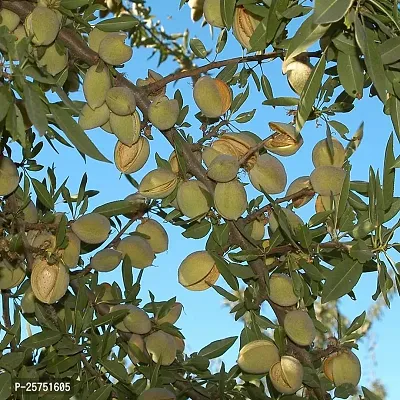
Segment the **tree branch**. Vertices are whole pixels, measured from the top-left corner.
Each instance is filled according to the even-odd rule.
[[[59,33],[58,37],[74,56],[86,62],[90,65],[94,65],[98,60],[98,55],[89,48],[79,35],[67,28],[63,28]],[[207,71],[214,68],[218,68],[233,63],[256,61],[260,62],[262,59],[275,58],[283,53],[275,52],[260,56],[250,56],[245,58],[241,57],[235,59],[220,61],[192,70],[174,74],[154,84],[163,85],[178,79]],[[199,181],[203,182],[212,194],[214,191],[215,184],[208,179],[204,168],[196,158],[192,151],[190,144],[183,140],[181,142],[185,160],[189,170]],[[149,88],[143,89],[139,88],[127,79],[121,74],[117,72],[115,82],[119,86],[125,86],[131,89],[134,94],[137,101],[137,106],[142,112],[145,118],[147,118],[147,112],[150,102],[145,94]],[[243,219],[236,222],[229,221],[228,224],[235,244],[244,249],[253,249],[256,247],[240,233],[245,225]],[[249,263],[251,267],[257,276],[260,288],[260,300],[267,299],[265,273],[268,273],[261,258]],[[9,9],[24,18],[32,10],[33,6],[29,3],[25,1],[14,2],[6,1],[2,3],[5,8]],[[300,355],[304,356],[304,359],[299,359],[306,365],[310,365],[309,356],[306,350],[299,347],[293,344],[293,348]],[[180,134],[174,129],[162,132],[169,142],[174,146],[175,137]],[[315,388],[314,392],[318,400],[325,400],[326,396],[320,388]],[[283,322],[282,317],[286,311],[272,307],[281,323]],[[76,279],[69,282],[75,293],[80,289]],[[108,305],[97,305],[96,309],[105,309],[106,314],[109,310]],[[88,299],[94,302],[94,294],[88,290]],[[189,395],[195,400],[199,400],[198,395],[195,391]],[[206,399],[201,395],[201,400]]]
[[[244,63],[249,62],[257,62],[261,63],[263,60],[272,59],[285,55],[283,51],[276,51],[268,53],[259,55],[255,55],[244,57],[239,57],[212,62],[203,66],[171,74],[160,80],[147,86],[146,87],[147,93],[156,92],[169,83],[185,78],[194,76],[199,75],[213,69],[218,69],[226,66],[232,64]]]
[[[11,294],[10,290],[1,290],[2,303],[3,315],[4,326],[9,330],[12,327],[10,315],[10,311],[9,302]],[[14,339],[13,339],[10,344],[12,350],[16,350],[16,344]]]

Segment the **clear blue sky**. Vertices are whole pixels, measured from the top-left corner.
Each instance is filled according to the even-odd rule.
[[[222,307],[222,298],[211,289],[203,292],[190,292],[177,283],[177,270],[180,263],[191,252],[204,248],[204,240],[188,240],[183,238],[179,228],[166,227],[170,240],[169,251],[158,256],[153,267],[146,269],[142,281],[143,287],[139,297],[147,301],[149,288],[155,295],[157,301],[166,300],[174,296],[185,305],[185,311],[177,324],[186,337],[186,351],[190,353],[217,339],[240,334],[243,324],[234,321],[227,308]],[[88,188],[100,190],[101,194],[91,200],[89,210],[106,202],[123,198],[134,191],[132,187],[118,172],[114,166],[88,159],[86,164],[76,151],[57,145],[60,152],[59,156],[46,144],[38,160],[48,167],[53,161],[57,167],[56,171],[60,184],[68,175],[71,193],[77,193],[83,171],[88,173]],[[382,113],[382,104],[375,98],[369,99],[366,92],[362,101],[356,102],[356,109],[349,114],[339,115],[336,119],[346,124],[353,133],[362,121],[366,122],[364,142],[352,159],[353,168],[351,179],[368,180],[368,165],[382,169],[384,149],[392,128],[390,119]],[[363,366],[362,384],[368,387],[370,380],[377,376],[382,380],[389,392],[388,400],[397,400],[396,389],[398,385],[397,366],[392,360],[398,359],[400,352],[393,342],[397,339],[399,302],[397,298],[392,302],[392,309],[384,313],[384,317],[374,326],[374,337],[376,341],[377,368],[374,366],[368,342],[361,342],[359,356]],[[178,10],[179,0],[161,1],[153,0],[147,2],[155,8],[153,14],[158,16],[169,32],[180,32],[188,27],[193,38],[197,34],[210,49],[212,44],[208,27],[201,29],[199,23],[195,24],[190,21],[188,7]],[[316,128],[315,120],[307,123],[303,131],[305,144],[295,156],[284,159],[289,183],[298,176],[307,175],[312,171],[311,150],[315,143],[325,136],[325,127]],[[252,122],[241,127],[246,130],[251,130],[263,138],[271,134],[267,123],[271,121],[289,122],[290,118],[285,115],[285,110],[262,106],[263,95],[253,90],[247,103],[242,107],[241,112],[257,108],[256,116]],[[143,78],[149,67],[164,75],[176,70],[176,64],[168,61],[157,68],[157,56],[149,60],[150,50],[134,50],[134,55],[124,70],[128,78],[134,81],[139,77]],[[342,300],[342,310],[350,320],[370,307],[376,283],[376,274],[363,277],[355,292],[360,301]],[[263,65],[264,71],[272,83],[275,96],[293,95],[280,71],[280,60]],[[164,158],[168,158],[171,148],[159,132],[153,131],[155,140],[151,142],[152,155],[144,168],[133,176],[138,181],[151,169],[155,168],[154,155],[156,151]],[[108,158],[113,158],[115,138],[98,128],[88,134]],[[198,111],[192,99],[192,80],[186,79],[176,85],[183,93],[186,104],[191,105],[189,115]],[[240,46],[229,36],[227,48],[218,59],[234,57],[241,54]],[[100,281],[110,282],[114,280],[122,284],[120,269],[110,273],[100,273]],[[228,369],[235,363],[238,350],[238,343],[223,357]],[[197,139],[201,134],[195,119],[188,117],[188,121],[194,124],[187,131]],[[300,210],[300,214],[306,222],[314,209],[311,205]],[[175,89],[171,84],[166,93],[172,98]],[[221,278],[217,283],[225,287]],[[253,191],[249,191],[249,196],[257,194]],[[214,32],[216,38],[219,32]]]

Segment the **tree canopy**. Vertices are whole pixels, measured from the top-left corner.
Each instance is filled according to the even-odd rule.
[[[327,400],[335,398],[383,400],[384,392],[378,381],[374,387],[359,387],[362,370],[356,343],[368,334],[372,321],[400,290],[400,271],[396,259],[400,246],[395,235],[399,225],[400,198],[395,195],[395,175],[400,163],[394,144],[400,140],[400,21],[397,1],[379,0],[341,0],[305,2],[294,0],[171,0],[171,14],[190,7],[192,22],[202,26],[204,39],[185,32],[170,33],[147,1],[57,0],[0,1],[0,194],[1,198],[0,287],[2,297],[0,398],[5,399],[118,399],[167,400],[182,399]],[[142,299],[141,278],[169,248],[168,226],[182,234],[182,254],[176,255],[176,284],[194,292],[215,291],[227,303],[235,320],[244,322],[241,334],[216,340],[192,353],[185,350],[185,332],[178,328],[183,305],[176,296],[159,300],[156,281],[147,304]],[[352,113],[369,95],[382,103],[382,118],[392,119],[393,132],[381,132],[378,140],[386,143],[381,169],[373,169],[366,160],[362,165],[369,179],[363,181],[352,178],[352,158],[364,138],[364,123],[352,133],[342,120],[343,114]],[[126,179],[103,184],[112,201],[101,200],[102,190],[87,188],[92,169],[57,161],[70,151],[120,172]],[[375,307],[356,316],[340,315],[336,302],[345,296],[357,301],[354,291],[364,273],[376,276]],[[305,175],[288,180],[287,166],[305,144],[304,126],[317,125],[320,137],[308,156],[314,167]],[[142,76],[130,76],[127,69],[135,48],[148,50],[159,65],[175,65],[167,75],[148,68],[145,60],[139,60]],[[254,132],[248,127],[266,109],[275,111],[286,109],[285,117],[267,121],[269,129]],[[60,169],[67,175],[70,168],[82,168],[78,193],[60,178]],[[278,80],[263,69],[272,64],[285,76],[285,97],[275,96]],[[236,364],[212,364],[239,341]],[[128,185],[133,193],[124,199],[113,198],[115,185]],[[205,247],[187,255],[184,243],[203,238]],[[101,134],[113,139],[113,157],[101,150]],[[98,281],[112,271],[121,275],[121,284]],[[159,143],[169,146],[169,157],[151,156]],[[174,85],[184,78],[192,84],[189,97]],[[263,100],[249,111],[248,104],[256,93]],[[20,385],[41,381],[30,393]],[[49,147],[56,158],[40,158]],[[263,311],[266,306],[274,313],[271,319]],[[99,136],[87,134],[96,128]],[[241,49],[232,58],[232,49]]]

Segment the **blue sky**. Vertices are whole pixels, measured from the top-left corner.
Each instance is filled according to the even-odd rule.
[[[181,287],[177,281],[177,270],[180,263],[188,254],[204,248],[204,240],[187,240],[181,236],[180,228],[174,228],[166,225],[170,240],[169,251],[156,257],[155,267],[146,268],[142,281],[142,291],[139,296],[147,303],[149,290],[153,291],[157,301],[166,300],[174,296],[185,305],[185,310],[177,324],[186,337],[187,353],[197,351],[213,340],[241,334],[242,322],[236,322],[222,303],[223,298],[211,289],[203,292],[192,292]],[[89,176],[87,188],[100,190],[101,194],[90,200],[89,210],[108,201],[122,199],[133,192],[133,188],[112,164],[105,164],[89,159],[85,163],[77,152],[57,144],[59,156],[46,144],[37,161],[49,167],[54,161],[59,184],[68,176],[70,193],[77,193],[82,175],[86,170]],[[365,92],[364,98],[356,103],[356,107],[351,113],[339,115],[335,119],[346,124],[353,133],[363,120],[365,124],[364,141],[351,160],[353,165],[351,179],[368,180],[368,165],[382,169],[384,151],[388,137],[392,129],[390,119],[382,113],[382,104],[375,98],[369,99]],[[370,380],[376,377],[382,380],[389,392],[388,400],[395,400],[397,372],[393,362],[400,354],[398,347],[392,344],[396,337],[399,301],[396,297],[392,304],[392,309],[384,313],[382,320],[376,323],[373,333],[376,343],[377,368],[373,364],[372,353],[367,342],[361,342],[358,354],[363,366],[362,384],[368,387]],[[182,31],[188,27],[193,38],[196,34],[205,43],[208,49],[213,48],[208,27],[200,28],[200,23],[193,24],[189,17],[190,12],[188,7],[178,10],[179,0],[161,1],[151,0],[147,3],[155,8],[153,14],[158,16],[169,33]],[[288,184],[300,175],[309,175],[313,168],[310,155],[314,144],[325,137],[325,127],[316,127],[315,121],[309,121],[302,132],[305,143],[295,156],[283,159],[288,175]],[[263,96],[252,87],[250,98],[240,110],[242,112],[257,108],[255,119],[248,124],[236,125],[245,130],[251,130],[263,138],[270,134],[268,121],[291,122],[285,110],[262,106]],[[147,69],[151,68],[164,75],[173,72],[177,65],[169,61],[157,68],[157,56],[149,60],[150,50],[134,50],[133,58],[127,63],[124,71],[132,81],[145,76]],[[375,292],[376,275],[363,276],[356,289],[357,303],[345,298],[341,303],[343,311],[351,320],[372,304],[371,296]],[[272,84],[275,96],[293,95],[281,73],[281,61],[264,63],[263,69]],[[155,168],[154,153],[158,152],[163,158],[168,158],[172,148],[159,132],[153,131],[154,140],[151,144],[151,156],[145,167],[133,176],[138,181],[150,170]],[[190,106],[188,121],[194,124],[187,131],[197,139],[201,134],[195,119],[189,116],[199,111],[192,100],[192,81],[186,78],[176,85],[182,92],[186,104]],[[108,158],[112,159],[116,138],[98,128],[87,133]],[[241,54],[241,48],[230,35],[226,49],[218,59],[234,57]],[[100,273],[100,281],[121,283],[121,273],[118,269],[110,273]],[[236,360],[239,342],[222,357],[229,369]],[[313,212],[313,204],[300,209],[299,215],[306,221]],[[166,93],[172,98],[175,90],[171,84]],[[254,191],[249,190],[249,198],[258,194]],[[225,287],[221,277],[217,284]],[[43,176],[39,173],[33,173],[34,177]],[[218,36],[218,29],[214,36]]]

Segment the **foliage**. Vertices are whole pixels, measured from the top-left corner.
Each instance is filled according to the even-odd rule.
[[[56,398],[98,399],[173,398],[296,399],[295,392],[308,399],[348,398],[357,393],[364,400],[378,400],[386,392],[378,380],[373,391],[364,387],[358,392],[357,342],[366,334],[383,303],[389,307],[395,287],[400,294],[400,272],[392,254],[400,248],[393,238],[399,226],[400,198],[395,196],[395,173],[400,163],[394,152],[394,140],[400,140],[400,21],[397,3],[384,0],[315,0],[311,7],[298,0],[181,0],[177,7],[190,7],[194,22],[204,17],[219,32],[212,50],[188,33],[168,34],[145,1],[60,0],[4,1],[0,13],[0,129],[1,133],[0,188],[1,199],[0,277],[3,311],[0,387],[1,398],[38,398],[38,394],[24,395],[11,389],[16,379],[47,382],[71,378],[72,392]],[[175,325],[183,306],[174,298],[159,302],[151,292],[149,304],[140,304],[141,278],[158,254],[168,247],[168,236],[157,219],[181,229],[184,240],[207,238],[206,248],[189,256],[179,267],[179,282],[189,290],[214,290],[231,304],[235,320],[245,319],[241,336],[220,339],[191,354],[184,353],[184,336]],[[60,184],[54,164],[47,167],[47,178],[37,179],[45,167],[36,160],[45,145],[75,148],[83,157],[115,165],[138,192],[125,199],[116,199],[93,209],[90,202],[100,192],[87,189],[87,176],[84,172],[77,196],[70,193],[67,180]],[[363,123],[352,136],[340,119],[341,114],[351,112],[367,93],[383,102],[383,113],[391,118],[396,135],[389,135],[381,172],[369,168],[369,181],[351,180],[351,158],[363,139]],[[313,150],[314,172],[292,183],[284,196],[278,197],[288,185],[283,157],[294,156],[304,142],[301,132],[306,123],[314,121],[325,126],[326,136]],[[347,320],[336,312],[337,301],[345,296],[355,299],[354,289],[365,272],[376,275],[375,308]],[[132,55],[131,47],[150,48],[160,65],[167,60],[177,61],[177,70],[164,77],[152,70],[134,83],[121,71]],[[266,96],[260,107],[289,107],[290,121],[268,123],[273,133],[267,138],[245,129],[260,109],[247,110],[244,105],[254,90]],[[168,161],[156,154],[154,168],[138,183],[134,175],[148,160],[156,125],[172,147]],[[294,96],[274,97],[274,83],[262,71],[264,61],[280,65]],[[98,127],[116,136],[115,160],[108,160],[85,132]],[[250,352],[255,341],[269,341],[261,348],[276,348],[279,360],[260,374],[251,371],[260,368],[260,354]],[[241,366],[210,368],[210,361],[222,356],[239,338]],[[171,100],[161,99],[174,82],[189,77],[194,83],[194,102],[189,104],[178,89]],[[98,283],[99,274],[117,269],[122,273],[123,287]],[[305,332],[288,327],[287,314],[301,308]],[[219,57],[236,40],[249,54],[228,59]],[[296,212],[298,208],[314,200],[316,213],[305,223]],[[201,138],[190,135],[188,116],[194,115],[203,133]],[[261,306],[268,303],[277,318],[272,322],[261,313]],[[37,333],[24,337],[21,328],[26,322],[35,327]],[[270,277],[283,274],[281,286],[274,287]],[[262,193],[249,200],[250,186]],[[69,206],[68,214],[59,210],[60,201]],[[74,92],[83,93],[86,101],[75,100]],[[314,345],[302,346],[303,337],[310,338]],[[335,356],[348,363],[335,367]],[[140,269],[137,279],[133,280],[132,268]],[[110,92],[111,87],[122,87],[126,90]],[[53,399],[53,394],[42,394],[44,399]],[[140,228],[130,229],[137,220]]]

